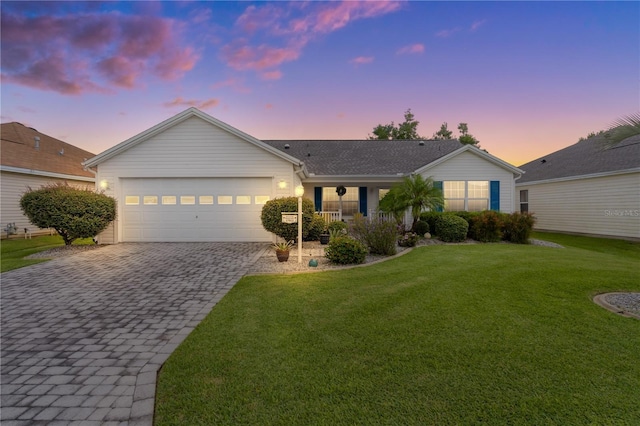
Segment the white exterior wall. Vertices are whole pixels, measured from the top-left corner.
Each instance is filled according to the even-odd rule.
[[[94,188],[94,182],[79,181],[49,177],[1,171],[0,176],[1,181],[0,200],[0,228],[4,229],[8,223],[15,223],[18,230],[17,236],[24,235],[24,228],[28,228],[32,235],[43,234],[50,234],[50,229],[42,230],[30,223],[26,216],[24,216],[20,207],[20,199],[29,187],[33,189],[38,189],[43,186],[58,183],[65,183],[82,188]],[[2,231],[3,238],[7,235]]]
[[[151,178],[222,177],[267,177],[272,179],[272,189],[271,198],[293,195],[293,190],[300,181],[291,163],[209,123],[197,117],[191,117],[160,133],[99,164],[95,185],[99,187],[104,180],[107,184],[106,194],[118,199],[118,218],[122,217],[122,206],[121,179],[142,177]],[[122,240],[121,223],[117,219],[112,226],[100,235],[100,243],[116,243]],[[277,184],[282,181],[286,183],[286,188],[282,189]]]
[[[515,185],[513,173],[474,154],[469,152],[462,152],[462,153],[442,163],[428,169],[422,173],[424,177],[432,177],[434,181],[500,181],[500,211],[507,213],[513,212],[514,206],[514,199]]]
[[[535,184],[523,184],[516,186],[516,195],[519,201],[519,190],[528,190],[529,210],[537,217],[536,229],[542,230],[634,238],[640,238],[640,173],[636,173]]]

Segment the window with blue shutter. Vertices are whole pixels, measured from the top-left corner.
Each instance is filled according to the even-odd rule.
[[[359,187],[359,212],[363,214],[365,216],[367,216],[367,187]]]
[[[315,211],[322,211],[322,196],[323,188],[321,187],[314,187],[314,203]]]
[[[500,211],[500,181],[490,181],[490,209],[496,211]]]
[[[434,181],[433,186],[435,187],[433,188],[439,189],[444,195],[443,188],[443,181]],[[443,211],[443,206],[441,206],[437,208],[436,211],[441,212]]]

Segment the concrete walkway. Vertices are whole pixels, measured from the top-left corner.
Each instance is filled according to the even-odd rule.
[[[164,361],[264,252],[268,245],[255,243],[164,243],[130,244],[103,247],[1,274],[1,422],[3,426],[35,424],[130,425],[152,425],[154,402],[157,372]]]

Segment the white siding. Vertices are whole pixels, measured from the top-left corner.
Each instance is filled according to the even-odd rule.
[[[104,192],[121,201],[121,179],[132,178],[205,178],[228,177],[253,177],[270,178],[272,182],[271,198],[293,195],[293,188],[300,182],[291,163],[209,123],[197,117],[191,117],[100,164],[96,178],[96,186],[103,180],[108,182],[108,189]],[[122,241],[122,205],[118,204],[118,221],[114,232],[108,229],[109,235],[101,234],[100,241],[105,243]],[[279,181],[286,182],[286,188],[278,188]]]
[[[579,179],[568,181],[535,184],[531,185],[523,184],[516,187],[516,197],[522,189],[529,191],[529,210],[537,217],[536,229],[554,231],[634,238],[640,238],[640,172],[622,175],[603,177]]]
[[[513,212],[514,200],[514,190],[515,186],[513,173],[478,156],[469,152],[464,152],[442,163],[428,169],[422,174],[426,177],[431,177],[436,181],[472,180],[477,181],[500,181],[500,211],[508,213]]]
[[[26,216],[24,216],[20,207],[20,198],[29,188],[36,189],[48,184],[61,183],[67,182],[68,184],[82,188],[89,188],[93,189],[93,183],[32,175],[8,172],[1,172],[1,185],[0,228],[4,229],[8,223],[15,223],[18,230],[18,235],[24,235],[24,228],[28,228],[33,235],[40,234],[49,234],[50,230],[41,230],[29,222]],[[7,235],[3,231],[2,238]]]

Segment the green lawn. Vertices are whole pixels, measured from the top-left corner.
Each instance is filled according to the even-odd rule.
[[[5,239],[0,242],[0,272],[4,272],[46,261],[49,259],[34,259],[28,260],[23,258],[38,252],[65,245],[61,236],[56,235],[54,236],[41,236],[30,239]],[[74,245],[94,244],[91,238],[87,238],[74,241]]]
[[[577,424],[638,425],[640,420],[640,321],[613,314],[593,303],[591,297],[605,291],[640,291],[638,272],[640,245],[621,241],[538,234],[534,237],[560,242],[566,249],[498,244],[421,247],[402,257],[365,268],[289,276],[259,276],[243,278],[165,363],[159,378],[156,405],[156,425],[267,424],[369,425],[374,424],[467,424],[562,425]]]

